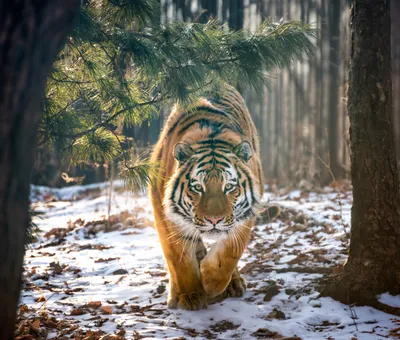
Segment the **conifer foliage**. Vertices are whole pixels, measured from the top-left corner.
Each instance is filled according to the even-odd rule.
[[[244,31],[232,31],[214,19],[204,24],[196,23],[173,22],[166,25],[160,23],[159,2],[152,0],[84,0],[77,24],[58,57],[51,75],[48,80],[43,118],[39,135],[40,144],[47,144],[53,147],[72,165],[90,161],[101,163],[117,160],[121,162],[120,175],[133,190],[141,190],[157,167],[142,157],[131,157],[134,142],[122,135],[122,127],[136,125],[157,115],[160,105],[176,102],[186,104],[204,91],[215,90],[224,83],[237,84],[248,84],[259,89],[265,82],[264,73],[276,67],[283,68],[302,57],[312,53],[314,32],[311,26],[298,22],[275,23],[271,21],[264,22],[255,33],[249,34]]]

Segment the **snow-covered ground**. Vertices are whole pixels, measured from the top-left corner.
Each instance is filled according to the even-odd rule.
[[[37,241],[29,247],[25,259],[25,277],[21,299],[18,335],[34,333],[33,339],[165,339],[232,339],[359,339],[363,340],[400,338],[400,319],[368,307],[348,307],[329,298],[319,298],[316,289],[325,274],[340,270],[345,258],[350,219],[351,193],[345,190],[337,191],[329,187],[318,193],[295,191],[279,196],[267,193],[264,199],[282,206],[282,213],[278,220],[268,223],[262,220],[254,229],[254,237],[239,264],[249,287],[243,298],[230,299],[211,305],[205,310],[193,312],[167,309],[168,277],[163,256],[156,232],[152,225],[151,204],[146,196],[136,196],[124,191],[120,182],[114,182],[112,196],[108,184],[51,189],[37,186],[32,189],[33,208],[46,213],[36,221],[41,231]],[[393,306],[400,306],[400,298],[384,294],[380,301]]]

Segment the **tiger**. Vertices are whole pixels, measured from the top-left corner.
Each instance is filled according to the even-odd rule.
[[[220,298],[243,296],[246,289],[246,284],[237,267],[238,262],[248,244],[263,192],[263,175],[260,157],[260,149],[257,131],[241,94],[234,87],[226,85],[219,93],[213,93],[199,98],[189,106],[175,105],[165,124],[151,157],[151,162],[157,162],[160,166],[158,180],[154,181],[149,190],[154,216],[155,225],[167,264],[169,275],[169,291],[167,306],[174,309],[197,310],[206,308],[210,301]],[[203,243],[207,240],[214,241],[208,252]]]

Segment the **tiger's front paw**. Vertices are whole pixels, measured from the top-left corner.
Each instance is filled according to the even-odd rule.
[[[201,278],[202,286],[206,294],[210,297],[214,297],[221,294],[229,284],[231,278],[230,274],[229,276],[224,275],[223,270],[214,269],[208,266],[202,262],[201,265]]]
[[[169,308],[175,309],[194,310],[198,310],[207,308],[207,295],[203,292],[193,292],[189,293],[184,293],[175,295],[169,297],[167,304]]]
[[[246,291],[246,283],[244,279],[240,274],[236,272],[237,273],[233,272],[235,273],[233,274],[230,282],[226,288],[220,295],[213,297],[209,297],[208,302],[211,304],[223,301],[224,299],[232,297],[242,297]]]
[[[245,281],[243,277],[242,276],[238,274],[237,276],[232,275],[232,278],[230,282],[223,293],[221,294],[223,298],[234,297],[242,297],[246,291],[247,286]]]

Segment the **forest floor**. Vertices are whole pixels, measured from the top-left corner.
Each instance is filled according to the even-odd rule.
[[[41,231],[36,241],[27,250],[24,266],[24,278],[16,334],[18,339],[207,339],[347,339],[400,339],[400,319],[368,307],[351,307],[327,298],[318,298],[318,287],[329,273],[339,273],[346,258],[352,197],[349,188],[344,185],[338,185],[315,192],[296,190],[276,195],[267,193],[263,199],[282,206],[282,213],[276,221],[260,221],[254,229],[254,236],[240,263],[241,271],[246,278],[248,289],[243,298],[232,298],[210,306],[205,310],[193,312],[167,309],[168,277],[162,252],[153,224],[151,206],[147,196],[136,196],[124,191],[120,182],[114,182],[111,196],[108,184],[77,186],[60,189],[32,187],[32,203],[35,209],[44,213],[36,222]],[[383,294],[379,300],[394,307],[400,307],[400,298]]]

